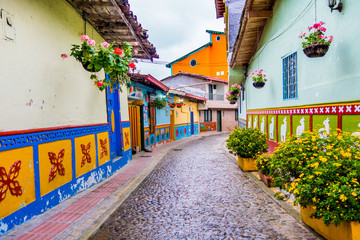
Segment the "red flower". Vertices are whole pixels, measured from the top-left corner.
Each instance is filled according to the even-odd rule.
[[[99,87],[103,86],[103,83],[101,82],[97,82],[97,86]]]
[[[135,69],[136,66],[135,65],[132,61],[130,64],[129,62],[129,66],[131,69]]]
[[[114,53],[117,54],[121,55],[123,52],[123,50],[119,48],[115,48],[114,51],[115,49]]]

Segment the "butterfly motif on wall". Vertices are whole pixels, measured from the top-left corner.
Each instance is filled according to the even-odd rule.
[[[86,146],[83,144],[81,144],[81,148],[83,155],[81,165],[82,168],[84,166],[86,162],[91,163],[91,158],[90,154],[91,142],[89,142]]]
[[[22,188],[19,183],[19,182],[15,180],[18,176],[20,171],[21,162],[22,161],[18,160],[10,167],[8,175],[4,167],[0,167],[0,202],[5,199],[8,188],[11,194],[11,195],[18,196],[22,195]]]
[[[100,157],[101,158],[103,158],[104,154],[106,156],[108,155],[107,146],[107,139],[105,138],[104,140],[100,139],[101,150]]]
[[[125,135],[125,146],[130,145],[129,138],[129,132],[126,132]]]
[[[58,175],[64,176],[65,174],[65,169],[63,163],[62,164],[64,157],[65,153],[65,149],[63,149],[59,151],[58,156],[56,156],[56,154],[52,152],[48,152],[49,159],[52,165],[49,176],[49,182],[53,180],[56,176],[58,172],[60,174]]]

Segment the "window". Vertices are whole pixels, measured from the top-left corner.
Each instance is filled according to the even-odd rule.
[[[197,65],[197,61],[194,59],[193,58],[190,62],[190,64],[193,68],[194,67]]]
[[[294,99],[298,97],[297,75],[297,54],[296,52],[292,54],[291,54],[283,59],[283,99]]]
[[[214,90],[213,92],[214,88],[214,85],[210,84],[209,85],[209,95],[208,99],[211,100],[213,100]]]
[[[216,39],[218,41],[220,41],[221,37],[219,36],[217,36]]]
[[[211,122],[212,120],[212,110],[204,110],[204,122]]]

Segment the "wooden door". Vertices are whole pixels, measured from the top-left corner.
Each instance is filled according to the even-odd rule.
[[[170,112],[170,139],[171,141],[175,141],[175,114],[174,109],[171,109]]]
[[[140,106],[133,105],[135,106],[130,105],[129,108],[129,115],[131,130],[131,136],[132,148],[134,152],[136,149],[136,147],[139,147],[139,150],[141,150],[141,131],[140,120],[141,122],[140,115]]]

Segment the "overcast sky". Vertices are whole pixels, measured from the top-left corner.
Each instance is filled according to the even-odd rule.
[[[160,62],[164,64],[138,63],[137,68],[141,74],[150,74],[159,80],[171,75],[170,68],[166,68],[165,64],[174,60],[194,50],[210,41],[209,35],[205,30],[214,30],[224,32],[224,18],[216,19],[215,4],[215,0],[158,0],[154,1],[150,0],[129,0],[130,9],[137,17],[138,22],[142,24],[142,27],[148,30],[149,40],[156,48],[159,55],[159,59],[154,59],[154,62]]]

